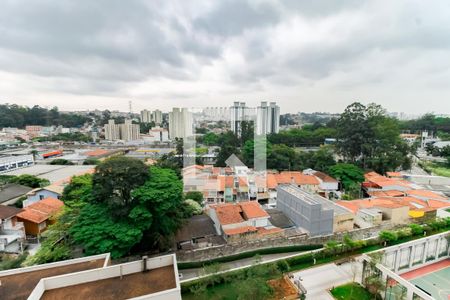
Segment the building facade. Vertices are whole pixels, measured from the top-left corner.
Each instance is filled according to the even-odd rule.
[[[192,113],[186,108],[173,108],[171,112],[169,112],[169,139],[180,138],[185,138],[193,135],[193,120]]]
[[[128,141],[140,140],[140,128],[138,124],[132,124],[132,120],[125,120],[124,124],[115,124],[115,121],[111,119],[107,122],[109,123],[104,125],[105,139],[111,141],[121,140]]]
[[[151,121],[152,112],[148,110],[145,109],[140,112],[141,118],[141,122],[146,123],[150,123]]]
[[[269,106],[266,102],[261,102],[261,105],[257,107],[256,126],[256,133],[259,135],[264,135],[272,133],[279,133],[280,107],[274,102],[270,102]]]

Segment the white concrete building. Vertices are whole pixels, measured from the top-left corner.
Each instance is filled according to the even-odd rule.
[[[192,113],[186,108],[173,108],[171,113],[169,111],[169,135],[170,139],[181,138],[185,138],[193,135],[193,120]]]
[[[105,139],[111,141],[119,140],[120,138],[120,136],[119,125],[114,123],[116,122],[112,119],[109,119],[107,124],[104,125]]]
[[[162,113],[162,111],[157,109],[151,113],[151,121],[152,121],[157,125],[161,125],[163,120]]]
[[[21,155],[17,156],[14,156],[0,157],[0,173],[6,172],[33,165],[34,163],[33,155]]]
[[[279,133],[280,107],[274,102],[270,102],[269,106],[266,102],[261,102],[261,105],[257,107],[256,126],[256,133],[259,135],[263,135],[273,133]]]
[[[146,123],[150,123],[152,118],[151,119],[152,115],[152,112],[148,110],[145,109],[140,112],[141,118],[141,122]]]
[[[230,107],[230,113],[231,129],[235,134],[239,136],[241,132],[241,122],[247,120],[248,111],[248,107],[247,107],[245,102],[234,102],[234,105]]]
[[[139,140],[140,138],[140,129],[139,125],[135,124],[134,123],[133,125],[131,120],[125,120],[124,124],[120,124],[119,126],[120,130],[120,139],[126,141],[132,141]]]

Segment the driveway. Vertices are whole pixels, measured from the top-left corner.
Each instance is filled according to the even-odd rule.
[[[333,263],[317,267],[309,268],[309,269],[293,273],[295,280],[300,276],[302,285],[306,288],[307,292],[306,297],[307,300],[335,300],[328,292],[329,289],[353,281],[352,263],[346,263],[339,266]],[[360,276],[360,270],[356,270],[357,278]]]

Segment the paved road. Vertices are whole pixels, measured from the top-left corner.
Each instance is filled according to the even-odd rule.
[[[353,268],[351,263],[346,263],[339,266],[333,263],[324,265],[293,273],[295,279],[302,278],[301,283],[307,289],[306,300],[333,300],[334,298],[327,292],[334,287],[353,281],[353,273],[356,272],[355,278],[361,277],[361,271],[355,267],[360,264],[354,264]]]

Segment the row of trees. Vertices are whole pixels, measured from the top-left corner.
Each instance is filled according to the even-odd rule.
[[[81,115],[73,114],[59,113],[57,106],[50,109],[44,108],[37,105],[30,107],[13,104],[2,104],[0,107],[0,128],[5,127],[12,127],[23,128],[27,125],[40,125],[44,126],[57,125],[61,125],[65,127],[79,127],[89,120],[89,118]]]

